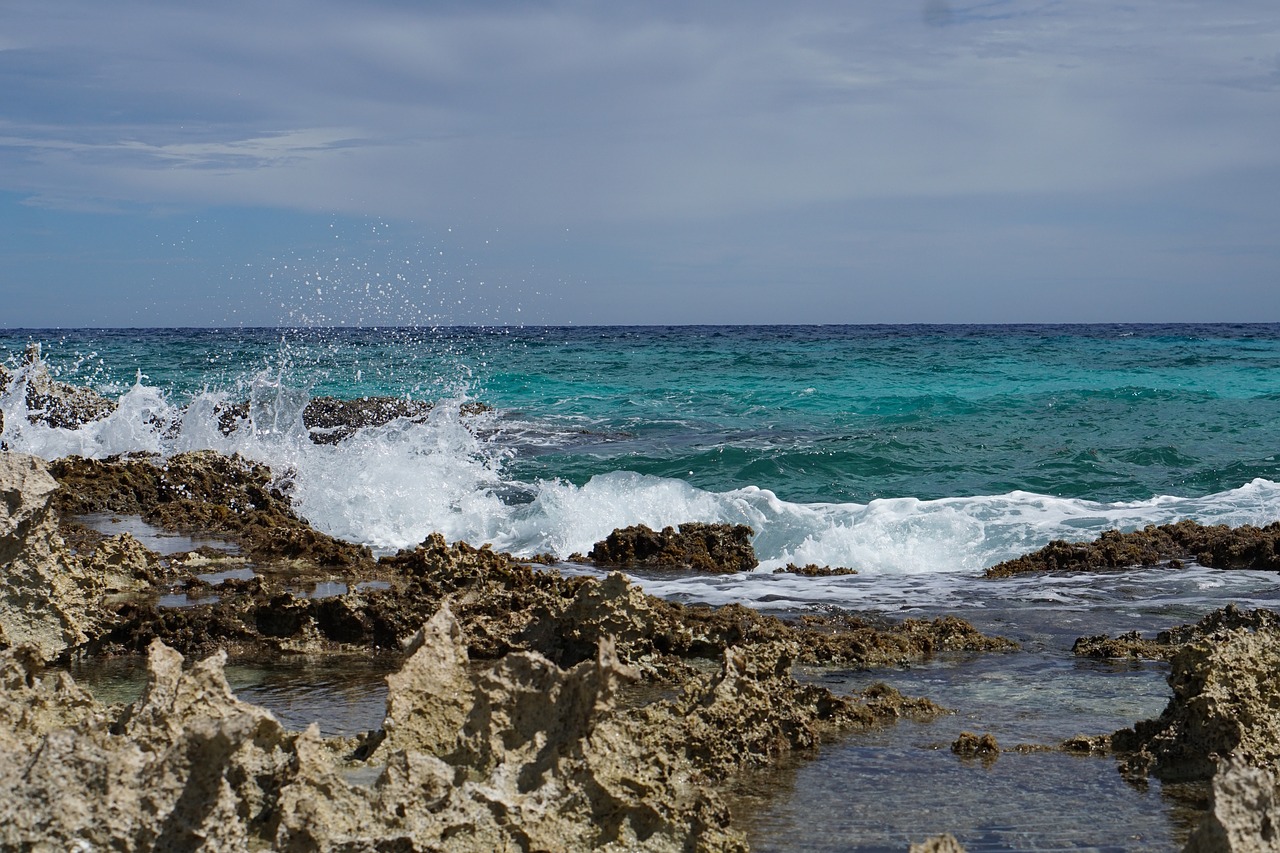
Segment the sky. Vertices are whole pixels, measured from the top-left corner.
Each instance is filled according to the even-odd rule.
[[[5,0],[0,15],[0,327],[304,325],[1280,321],[1280,4],[1273,0],[989,0],[613,2],[429,2],[425,0],[225,0],[205,4],[145,0]]]

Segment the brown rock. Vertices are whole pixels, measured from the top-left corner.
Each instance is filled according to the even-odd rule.
[[[1280,521],[1260,528],[1249,525],[1231,528],[1224,525],[1204,526],[1189,519],[1174,524],[1151,526],[1126,534],[1114,530],[1105,532],[1092,543],[1071,543],[1057,539],[1038,551],[988,568],[984,574],[991,579],[1038,571],[1095,571],[1161,565],[1178,568],[1184,560],[1192,560],[1208,567],[1231,569],[1280,570]]]
[[[1001,749],[995,737],[988,733],[980,736],[967,731],[960,733],[959,737],[951,744],[951,751],[957,755],[966,758],[979,758],[993,760],[999,756]]]
[[[606,540],[596,543],[588,555],[597,565],[624,568],[687,568],[710,573],[729,573],[749,571],[759,564],[749,540],[755,531],[744,525],[685,523],[677,529],[667,527],[657,532],[642,524],[614,530]]]

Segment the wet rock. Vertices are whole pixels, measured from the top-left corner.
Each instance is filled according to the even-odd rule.
[[[1001,749],[995,737],[988,733],[981,735],[965,731],[961,733],[951,746],[951,752],[963,758],[979,758],[985,761],[993,761],[999,756]]]
[[[302,423],[313,443],[332,445],[347,439],[361,429],[381,426],[401,418],[416,423],[424,422],[434,408],[433,403],[397,397],[373,396],[347,400],[324,396],[310,399],[302,410]],[[249,423],[250,406],[247,402],[220,405],[215,410],[221,432],[228,436]],[[489,406],[475,401],[461,405],[461,414],[474,416],[492,410]]]
[[[790,563],[774,570],[774,574],[793,574],[808,577],[824,577],[853,575],[858,573],[856,569],[843,567],[820,566],[816,564],[808,564],[803,567]]]
[[[924,721],[946,712],[927,699],[911,699],[885,685],[876,685],[852,697],[840,697],[817,685],[802,685],[790,674],[798,649],[791,643],[773,643],[725,650],[719,672],[686,684],[681,697],[652,704],[635,712],[645,737],[658,739],[665,751],[683,755],[708,778],[719,781],[746,766],[767,764],[787,752],[814,748],[836,732],[879,725],[906,717]]]
[[[909,849],[910,853],[965,853],[965,849],[953,835],[949,833],[933,837],[919,844],[912,844]]]
[[[1156,660],[1167,659],[1175,649],[1173,645],[1143,638],[1137,631],[1122,634],[1114,638],[1106,635],[1098,635],[1079,638],[1073,643],[1072,651],[1075,656],[1097,659],[1122,659],[1127,658]]]
[[[25,383],[24,401],[30,423],[65,429],[74,429],[86,423],[102,419],[114,412],[117,407],[116,402],[99,394],[91,389],[57,381],[49,374],[47,366],[40,359],[40,346],[32,343],[27,349],[22,367],[18,371],[10,372],[0,366],[0,393],[5,393],[12,382]],[[0,415],[0,429],[3,429],[3,421]]]
[[[1266,853],[1280,849],[1280,798],[1277,791],[1277,780],[1274,770],[1250,765],[1242,761],[1229,759],[1219,766],[1213,780],[1211,811],[1192,832],[1183,853]]]
[[[1153,639],[1143,638],[1139,632],[1129,632],[1113,638],[1106,635],[1078,638],[1073,645],[1073,654],[1097,659],[1130,658],[1169,660],[1186,644],[1212,636],[1223,629],[1238,628],[1254,631],[1265,629],[1280,632],[1280,614],[1266,609],[1242,610],[1232,603],[1204,616],[1199,622],[1159,632]]]
[[[1104,755],[1112,752],[1112,740],[1111,735],[1105,735],[1091,736],[1080,734],[1067,739],[1060,744],[1060,749],[1065,752],[1076,754],[1095,754]]]
[[[984,574],[991,579],[1032,572],[1049,571],[1091,571],[1163,565],[1178,569],[1184,561],[1194,561],[1204,566],[1227,569],[1280,570],[1280,521],[1261,528],[1249,525],[1232,528],[1224,525],[1204,526],[1189,519],[1173,524],[1147,527],[1131,533],[1107,531],[1092,543],[1071,543],[1057,539],[1038,551],[988,568]]]
[[[367,547],[345,543],[314,530],[292,510],[287,494],[287,481],[276,479],[268,468],[235,455],[228,457],[209,450],[179,454],[163,462],[155,458],[122,457],[103,461],[71,456],[51,463],[51,472],[64,487],[56,498],[57,509],[66,518],[93,512],[135,514],[166,529],[186,533],[218,534],[234,540],[249,555],[258,560],[304,560],[322,566],[347,566],[370,565],[373,559]]]
[[[1270,766],[1280,759],[1280,683],[1274,675],[1280,670],[1280,632],[1269,625],[1261,628],[1223,627],[1185,645],[1173,656],[1168,680],[1174,695],[1158,719],[1138,722],[1134,728],[1120,731],[1113,736],[1113,747],[1128,754],[1121,768],[1128,774],[1139,778],[1151,773],[1166,781],[1211,779],[1218,762],[1232,756],[1254,767]]]
[[[624,568],[687,568],[710,573],[729,573],[749,571],[759,565],[750,541],[755,531],[744,525],[685,523],[677,529],[669,527],[657,532],[642,524],[614,530],[606,540],[596,543],[588,555],[597,565]]]

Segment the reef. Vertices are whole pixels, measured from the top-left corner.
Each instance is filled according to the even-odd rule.
[[[425,421],[434,409],[434,403],[401,397],[368,396],[350,400],[321,396],[310,399],[302,409],[300,422],[313,444],[332,445],[345,440],[361,429],[383,426],[400,418],[416,424]],[[251,404],[245,400],[237,403],[218,405],[215,410],[220,431],[228,436],[242,429],[251,428],[253,424]],[[476,402],[468,402],[461,407],[462,414],[477,415],[491,410],[489,406]]]
[[[1131,658],[1157,660],[1169,660],[1190,643],[1212,638],[1225,629],[1241,629],[1254,632],[1261,631],[1280,632],[1280,614],[1264,609],[1242,610],[1233,603],[1203,616],[1198,622],[1159,632],[1152,638],[1145,638],[1138,632],[1128,632],[1115,637],[1100,635],[1078,638],[1073,645],[1073,653],[1078,656],[1099,659]]]
[[[992,566],[985,571],[986,578],[1002,578],[1025,573],[1055,571],[1078,572],[1159,566],[1179,568],[1188,560],[1210,568],[1280,571],[1280,521],[1261,528],[1248,525],[1233,528],[1225,525],[1205,526],[1189,519],[1172,524],[1146,527],[1134,532],[1107,531],[1090,543],[1074,543],[1058,540],[1032,553]]]
[[[604,540],[595,544],[587,557],[597,565],[620,568],[683,568],[712,573],[729,573],[749,571],[759,564],[750,541],[755,532],[747,525],[710,524],[693,522],[679,525],[678,529],[669,526],[657,532],[642,524],[615,530]]]
[[[847,613],[786,620],[746,608],[681,605],[648,595],[622,574],[568,577],[499,552],[431,536],[418,546],[375,560],[367,550],[317,533],[291,509],[288,478],[239,457],[200,452],[165,458],[134,456],[98,461],[71,457],[51,463],[18,454],[0,454],[0,680],[0,748],[8,753],[0,778],[10,793],[0,808],[0,845],[152,849],[565,849],[742,850],[746,848],[715,788],[744,770],[808,751],[844,733],[947,712],[927,699],[906,697],[882,683],[846,696],[796,678],[797,664],[857,668],[900,665],[950,650],[997,651],[1014,647],[955,618],[875,623]],[[389,682],[383,726],[354,740],[287,731],[269,712],[234,699],[222,670],[228,654],[266,658],[296,653],[388,653],[404,660]],[[150,679],[141,699],[127,707],[102,706],[54,665],[69,658],[146,653]],[[129,535],[93,536],[75,519],[88,512],[139,516],[166,530],[224,536],[238,551],[156,555]],[[707,559],[742,560],[738,530],[684,525]],[[193,575],[248,560],[253,572],[212,584]],[[340,593],[310,596],[299,588],[306,578],[323,578]],[[162,607],[159,595],[186,594],[188,607]]]

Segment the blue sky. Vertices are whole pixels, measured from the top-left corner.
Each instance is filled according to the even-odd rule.
[[[304,323],[575,323],[1280,321],[1280,6],[1275,0],[1056,2],[1026,0],[816,3],[360,2],[186,3],[133,0],[9,0],[0,24],[0,326],[266,325]]]

